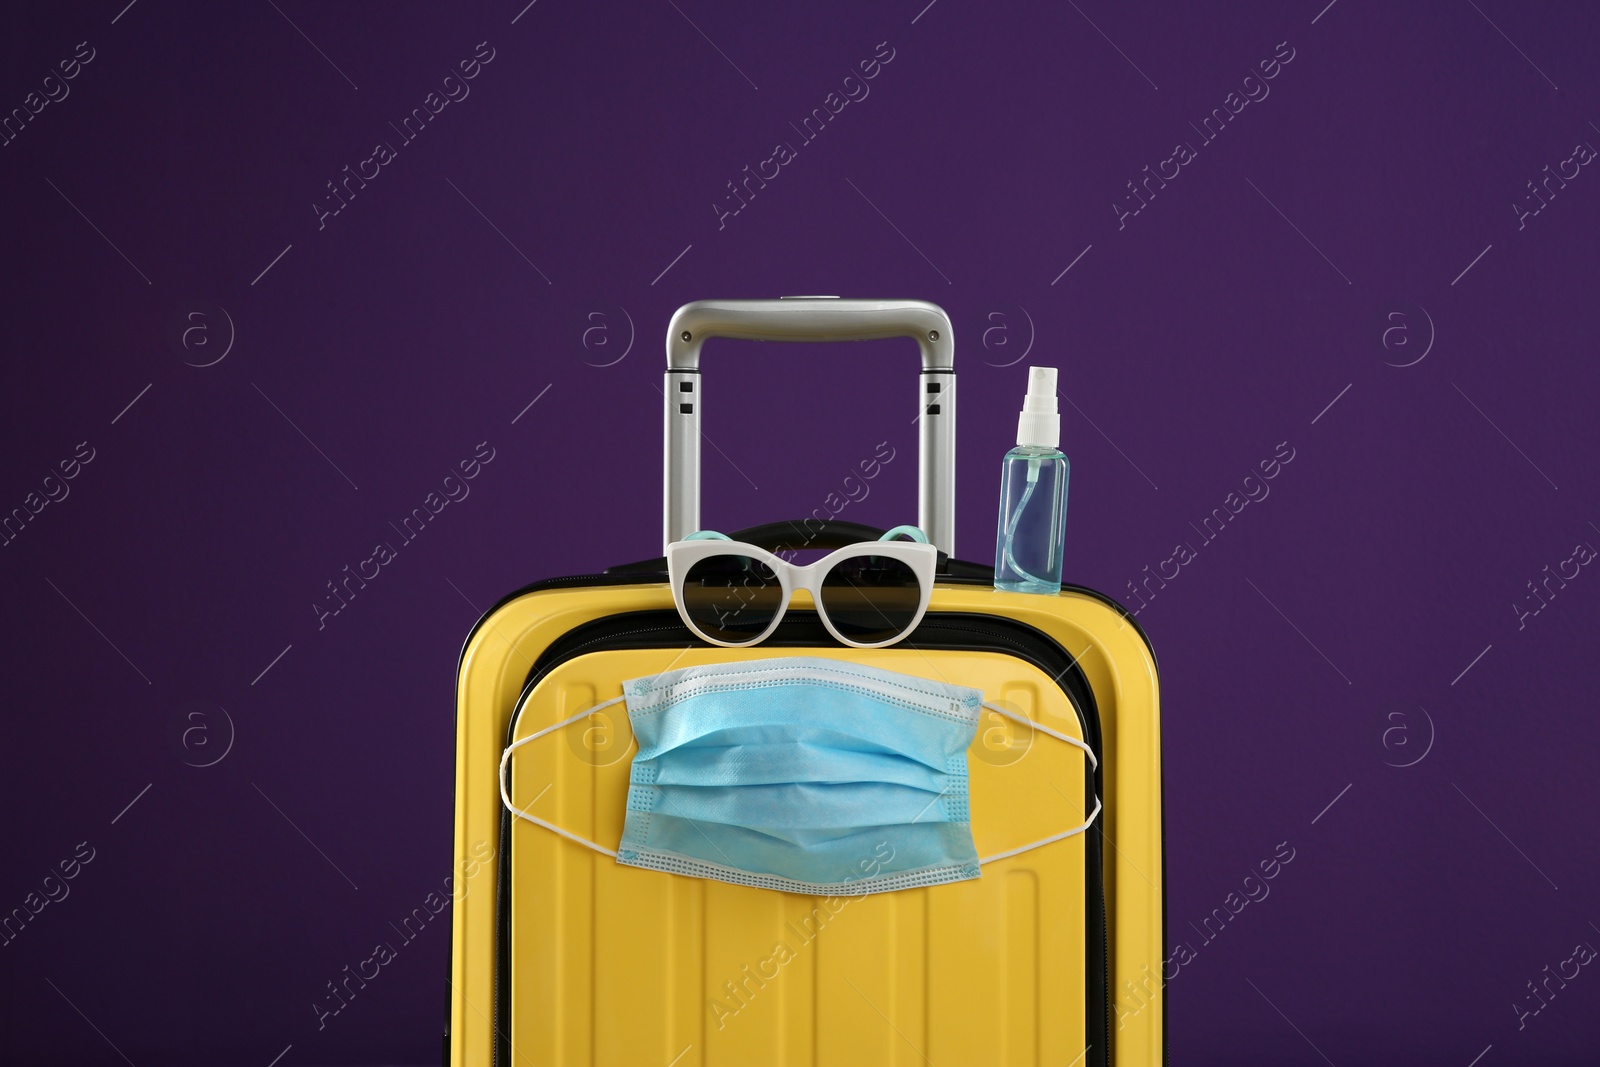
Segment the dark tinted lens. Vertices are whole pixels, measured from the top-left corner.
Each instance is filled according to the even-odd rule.
[[[742,555],[728,554],[705,558],[693,564],[687,572],[680,593],[687,614],[704,634],[722,641],[740,643],[754,640],[764,632],[782,606],[783,594],[776,574],[765,562]]]
[[[903,635],[910,629],[921,601],[921,591],[915,573],[909,564],[895,558],[869,555],[849,558],[838,563],[824,577],[821,594],[822,609],[834,627],[845,638],[865,644],[887,641]]]

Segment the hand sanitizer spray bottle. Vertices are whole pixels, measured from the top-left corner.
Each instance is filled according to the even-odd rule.
[[[1055,595],[1061,587],[1069,462],[1059,449],[1060,425],[1056,393],[1057,369],[1045,367],[1030,367],[1027,394],[1019,417],[1017,447],[1007,453],[1003,461],[994,585],[999,590]]]

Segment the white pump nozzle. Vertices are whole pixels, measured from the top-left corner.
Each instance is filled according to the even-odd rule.
[[[1060,420],[1056,396],[1057,368],[1034,366],[1029,368],[1028,390],[1019,418],[1017,442],[1019,446],[1029,446],[1057,448],[1060,441]]]

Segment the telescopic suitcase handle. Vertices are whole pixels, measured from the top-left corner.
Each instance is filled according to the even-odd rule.
[[[699,363],[701,344],[709,337],[787,341],[832,341],[914,337],[921,350],[922,368],[918,384],[919,431],[918,524],[941,551],[954,555],[955,393],[952,328],[947,314],[935,304],[912,300],[877,300],[811,296],[761,300],[707,300],[686,304],[673,315],[666,339],[664,518],[665,543],[672,543],[700,529],[700,450],[702,406]]]

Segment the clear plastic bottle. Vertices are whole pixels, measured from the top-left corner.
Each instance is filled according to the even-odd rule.
[[[1059,417],[1055,392],[1057,371],[1053,368],[1031,367],[1028,392],[1019,420],[1018,445],[1004,456],[996,548],[995,587],[1001,590],[1055,595],[1060,591],[1064,552],[1064,531],[1070,466],[1065,454],[1059,450]]]

